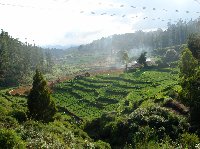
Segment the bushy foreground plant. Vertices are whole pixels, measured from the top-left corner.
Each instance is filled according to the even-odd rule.
[[[179,136],[181,134],[188,129],[189,125],[184,117],[175,114],[171,112],[167,109],[162,107],[156,107],[152,106],[154,107],[140,108],[136,109],[136,110],[126,117],[120,116],[117,117],[115,113],[104,114],[101,118],[94,120],[86,125],[85,129],[89,134],[92,138],[105,140],[105,141],[110,143],[112,147],[121,146],[119,147],[127,146],[128,143],[132,148],[136,148],[140,143],[144,145],[146,142],[146,146],[148,146],[150,141],[162,143],[160,142],[168,136],[175,141]],[[154,145],[159,145],[158,143]]]
[[[193,149],[197,147],[195,146],[200,143],[199,138],[196,134],[191,134],[187,132],[185,133],[184,133],[180,136],[179,140],[180,144],[183,148],[189,148]]]
[[[18,148],[23,149],[23,148],[25,149],[25,144],[17,134],[14,130],[0,129],[0,149],[5,149]]]

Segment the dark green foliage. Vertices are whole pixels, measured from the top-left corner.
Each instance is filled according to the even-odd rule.
[[[191,51],[193,56],[199,61],[200,61],[200,35],[198,34],[191,34],[188,39],[188,47]]]
[[[0,149],[7,149],[16,148],[23,149],[23,148],[25,149],[25,145],[24,143],[18,135],[12,130],[0,129]]]
[[[110,143],[112,147],[113,146],[117,146],[115,147],[123,146],[127,140],[126,140],[128,135],[129,127],[125,120],[116,117],[116,113],[114,112],[112,113],[103,114],[101,117],[102,118],[95,119],[92,121],[87,123],[85,127],[85,129],[91,137],[98,140],[100,139]]]
[[[180,82],[182,87],[182,91],[180,93],[181,100],[187,104],[189,107],[190,105],[190,117],[192,122],[194,122],[198,123],[200,120],[199,113],[200,115],[200,94],[199,90],[200,84],[200,71],[199,69],[197,60],[193,57],[192,53],[189,49],[185,49],[182,54],[180,66]]]
[[[147,52],[143,52],[143,54],[142,52],[140,56],[137,60],[138,63],[143,65],[146,66],[147,66],[146,61],[147,57],[146,56]]]
[[[37,120],[41,120],[46,122],[51,121],[53,117],[57,110],[56,111],[55,103],[51,99],[49,90],[47,86],[47,82],[44,79],[40,71],[38,70],[36,70],[36,73],[33,79],[33,84],[32,88],[28,97],[28,102],[27,100],[29,112],[31,118],[33,118]]]
[[[184,117],[176,115],[169,110],[165,108],[161,107],[151,107],[147,108],[139,108],[137,109],[129,115],[123,118],[123,115],[116,116],[116,113],[103,114],[101,118],[94,120],[86,125],[85,129],[92,138],[105,140],[105,141],[110,143],[112,147],[119,147],[123,148],[126,144],[125,143],[132,144],[130,145],[134,148],[139,144],[147,143],[147,146],[149,141],[154,141],[158,142],[168,136],[173,140],[177,139],[179,135],[188,129],[189,125]]]
[[[31,78],[30,79],[31,74],[35,71],[36,67],[38,67],[42,70],[45,70],[47,64],[47,71],[50,71],[53,65],[51,53],[48,51],[46,56],[45,58],[43,54],[45,50],[41,48],[27,43],[23,43],[19,41],[19,40],[12,37],[6,32],[2,30],[0,34],[0,86],[4,86],[17,85],[27,83],[29,82]]]
[[[27,116],[26,112],[25,112],[21,110],[13,110],[11,114],[14,118],[18,120],[18,122],[23,122],[27,120]]]
[[[180,133],[187,129],[188,125],[185,119],[177,116],[165,108],[159,107],[151,107],[144,109],[145,108],[140,108],[136,110],[131,114],[130,113],[129,123],[135,123],[136,125],[143,126],[148,126],[151,128],[155,129],[154,133],[156,133],[156,137],[157,135],[159,139],[161,139],[167,135],[171,137],[172,139],[176,139]]]
[[[46,58],[46,71],[48,72],[52,72],[53,70],[54,63],[53,60],[52,53],[48,51],[45,52]]]

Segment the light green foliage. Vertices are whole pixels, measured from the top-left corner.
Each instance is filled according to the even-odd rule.
[[[82,130],[78,127],[76,125],[69,115],[61,113],[57,113],[55,116],[56,120],[54,122],[44,123],[40,121],[36,121],[24,119],[24,115],[21,113],[22,111],[26,112],[26,99],[21,97],[6,95],[7,89],[5,90],[1,89],[0,92],[0,108],[5,106],[5,112],[1,113],[0,118],[0,149],[20,148],[53,148],[51,149],[58,148],[95,148],[93,147],[100,148],[110,148],[109,144],[102,141],[95,142]]]
[[[17,134],[12,130],[0,129],[0,149],[9,149],[14,148],[25,149],[25,144]]]
[[[121,51],[118,53],[119,61],[126,65],[126,67],[125,68],[127,72],[127,66],[130,60],[129,55],[128,57],[128,52],[126,51]]]
[[[197,60],[193,57],[192,53],[189,49],[185,49],[182,54],[180,65],[180,83],[182,87],[180,94],[182,101],[185,102],[189,107],[190,105],[190,117],[191,121],[199,123],[200,119],[197,115],[199,115],[200,99],[200,94],[199,90],[200,82],[199,84],[200,76],[200,72]]]
[[[187,48],[183,51],[180,62],[180,76],[184,78],[184,79],[188,79],[188,78],[193,76],[196,72],[196,70],[198,65],[198,61],[192,56],[192,52]]]
[[[195,149],[197,144],[199,144],[200,143],[199,138],[196,134],[191,134],[187,132],[185,133],[184,133],[180,136],[179,141],[180,141],[180,145],[184,148],[188,148]]]
[[[36,120],[41,120],[46,122],[51,121],[53,117],[56,112],[57,109],[56,108],[53,100],[51,99],[49,90],[47,86],[47,84],[42,75],[40,71],[38,70],[36,70],[36,73],[33,79],[33,84],[32,88],[28,97],[28,101],[27,101],[30,117],[35,119]]]
[[[94,77],[90,77],[84,78],[77,80],[72,80],[61,83],[54,87],[55,92],[53,95],[58,106],[66,107],[69,111],[78,116],[85,119],[91,119],[99,117],[105,112],[114,111],[122,112],[125,107],[128,111],[135,107],[138,107],[145,99],[150,98],[154,98],[158,95],[162,93],[163,94],[167,93],[173,86],[177,85],[178,74],[173,72],[178,69],[174,69],[148,70],[143,69],[133,73],[125,73],[120,75],[109,75],[111,74],[98,75]],[[130,103],[127,105],[123,104],[126,101]],[[155,103],[145,102],[152,105]]]

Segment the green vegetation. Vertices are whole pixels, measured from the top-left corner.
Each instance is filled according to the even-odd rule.
[[[119,61],[123,64],[125,64],[125,69],[126,73],[128,69],[128,64],[130,61],[130,57],[129,59],[128,52],[126,51],[119,51],[118,54]]]
[[[200,42],[199,44],[200,39],[200,35],[196,33],[197,34],[191,34],[188,39],[188,47],[191,51],[193,56],[199,61],[200,59]]]
[[[0,109],[1,113],[0,118],[0,148],[30,148],[89,148],[110,148],[110,144],[100,141],[94,142],[81,128],[81,126],[77,125],[75,121],[71,117],[66,114],[62,112],[57,112],[54,116],[54,122],[44,123],[40,121],[31,120],[27,119],[27,111],[28,113],[27,104],[27,99],[24,97],[14,96],[8,95],[8,89],[1,88],[0,95]]]
[[[196,55],[200,49],[196,44],[195,46],[196,42],[198,45],[200,41],[200,39],[198,36],[194,36],[193,38],[190,37],[188,42],[190,46],[191,49],[185,49],[182,54],[180,66],[180,78],[182,89],[180,93],[181,100],[190,107],[190,118],[191,122],[197,124],[195,125],[199,125],[200,119],[198,115],[200,114],[200,108],[199,110],[200,104],[200,94],[199,89],[200,85],[199,81],[200,79],[200,70],[198,62],[199,59],[198,59],[197,55],[194,56],[195,53]]]
[[[200,112],[200,94],[199,89],[200,85],[199,52],[199,45],[200,41],[198,35],[191,35],[188,41],[188,45],[180,45],[186,41],[186,31],[182,36],[179,33],[181,29],[186,29],[187,24],[181,21],[176,26],[169,24],[168,30],[164,32],[160,30],[153,32],[145,33],[140,31],[133,34],[119,35],[114,35],[112,41],[113,45],[119,45],[120,50],[109,55],[121,53],[123,44],[119,44],[124,40],[130,40],[130,37],[137,37],[143,36],[146,44],[140,42],[135,38],[132,44],[139,43],[138,45],[126,45],[127,52],[122,52],[121,58],[125,63],[128,69],[129,53],[130,47],[140,49],[141,45],[145,46],[152,44],[153,52],[149,54],[157,63],[150,67],[146,62],[146,52],[142,53],[137,61],[147,67],[138,68],[133,71],[110,73],[106,71],[95,74],[91,71],[98,67],[91,67],[105,60],[108,55],[106,50],[110,45],[105,46],[99,57],[98,52],[93,56],[87,52],[91,53],[92,49],[99,41],[95,41],[91,44],[72,49],[74,51],[61,52],[64,56],[58,57],[54,62],[51,49],[46,51],[35,46],[21,43],[9,36],[6,32],[2,31],[0,38],[0,148],[92,148],[107,149],[112,148],[140,148],[138,149],[155,148],[189,148],[194,149],[200,147],[200,142],[199,138],[200,132],[199,118]],[[17,93],[13,96],[10,91],[17,89],[13,85],[23,84],[32,78],[33,73],[38,66],[42,72],[37,70],[33,78],[32,89],[28,92],[28,96]],[[55,78],[55,75],[62,74],[61,76],[68,74],[77,74],[72,78],[64,81],[56,76],[57,80],[51,82],[51,85],[44,80],[43,73],[50,78]],[[197,24],[193,22],[187,28],[188,33],[194,32],[192,26]],[[112,56],[110,57],[108,64],[113,64]],[[101,49],[101,43],[96,50]],[[112,40],[103,38],[102,41]],[[50,95],[50,86],[52,94]],[[153,40],[149,40],[151,36]]]
[[[12,130],[1,129],[0,132],[0,144],[1,148],[7,149],[14,148],[25,148],[25,145],[19,136]]]
[[[143,52],[143,54],[142,52],[140,56],[137,60],[137,62],[140,64],[144,65],[145,68],[147,66],[146,61],[147,57],[146,56],[147,52]]]
[[[52,60],[51,56],[48,52],[44,54],[43,55],[44,49],[41,48],[27,43],[23,43],[21,42],[17,39],[12,38],[8,33],[2,30],[0,34],[0,86],[15,86],[20,84],[24,84],[31,81],[31,76],[37,67],[40,68],[43,72],[47,72],[50,71],[50,67],[52,66]]]
[[[157,93],[162,92],[165,88],[169,88],[177,84],[176,78],[177,79],[179,74],[174,74],[175,70],[165,69],[164,72],[159,72],[163,70],[152,70],[144,69],[139,71],[134,73],[129,73],[121,74],[120,76],[116,75],[112,75],[108,74],[82,78],[77,80],[76,79],[61,83],[54,87],[55,92],[53,96],[57,104],[58,105],[67,108],[69,111],[82,118],[91,119],[101,116],[105,112],[116,110],[121,111],[121,108],[124,108],[124,102],[130,102],[131,107],[132,101],[136,102],[148,98],[156,96]]]
[[[54,102],[51,98],[50,96],[50,92],[47,86],[47,82],[44,79],[40,71],[37,68],[36,73],[33,79],[33,83],[32,88],[28,97],[28,101],[27,101],[29,112],[30,117],[35,119],[36,120],[41,120],[46,122],[54,120],[53,119],[53,117],[56,112],[56,108]]]

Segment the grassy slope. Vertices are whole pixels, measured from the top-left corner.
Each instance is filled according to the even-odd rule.
[[[178,69],[151,69],[147,70],[143,69],[133,73],[126,73],[119,75],[114,75],[107,74],[94,76],[86,78],[75,80],[71,80],[57,85],[54,89],[55,93],[53,95],[58,106],[64,107],[71,112],[81,118],[86,119],[92,119],[101,116],[103,112],[115,111],[119,112],[123,110],[125,101],[132,103],[149,98],[159,98],[165,95],[168,90],[178,87],[177,83],[178,75]],[[148,102],[146,102],[141,105],[145,107],[145,103],[148,104]]]
[[[13,146],[17,148],[53,148],[51,149],[58,148],[82,148],[89,147],[87,148],[98,147],[103,147],[110,148],[109,145],[101,141],[95,142],[76,124],[76,122],[67,115],[63,113],[58,112],[55,116],[54,122],[46,123],[39,122],[32,120],[28,119],[27,114],[27,106],[26,102],[27,100],[25,97],[13,96],[8,95],[7,93],[11,88],[4,89],[0,87],[0,148],[12,148]]]
[[[0,109],[1,113],[0,120],[0,128],[12,130],[18,135],[27,147],[34,146],[43,146],[53,148],[56,146],[83,148],[87,146],[90,148],[94,147],[105,148],[109,148],[109,145],[103,142],[97,140],[102,136],[91,139],[94,135],[97,136],[99,135],[89,124],[90,132],[87,133],[83,132],[80,121],[94,121],[101,117],[105,113],[115,111],[113,116],[110,117],[115,121],[110,120],[109,116],[105,116],[109,119],[103,118],[102,126],[109,130],[114,127],[115,129],[122,122],[123,126],[126,122],[125,128],[131,126],[133,121],[137,116],[140,117],[140,111],[147,112],[145,116],[145,121],[149,116],[154,117],[154,113],[149,115],[149,107],[162,107],[168,97],[170,90],[178,90],[181,88],[178,84],[178,69],[142,69],[132,73],[112,74],[106,74],[93,76],[75,80],[66,81],[56,85],[54,89],[53,97],[59,110],[55,117],[56,121],[46,124],[27,119],[26,98],[6,95],[6,92],[10,89],[1,89],[0,94]],[[172,126],[178,130],[179,114],[172,111],[172,110],[161,109],[160,111],[169,113],[169,117],[167,115],[166,120],[169,118],[177,121],[178,126]],[[118,138],[117,142],[120,143],[124,138],[117,137],[121,133],[120,129],[115,132],[110,131],[110,133]],[[101,138],[105,141],[110,143],[112,147],[116,140],[112,140]],[[142,132],[143,128],[139,126],[138,131]],[[131,131],[130,135],[135,134],[136,133]],[[157,113],[158,117],[163,116]]]

